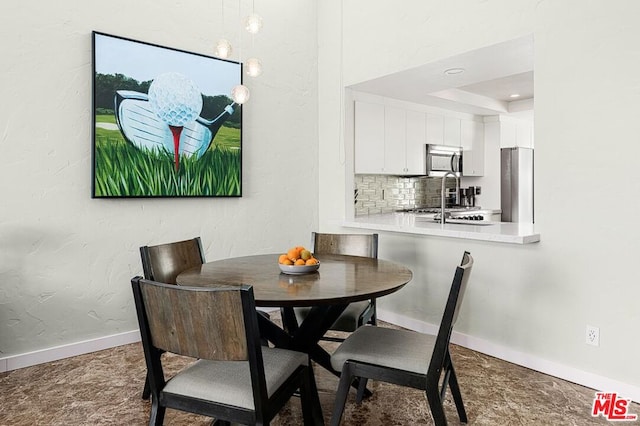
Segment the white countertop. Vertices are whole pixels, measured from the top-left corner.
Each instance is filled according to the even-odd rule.
[[[341,225],[347,227],[395,232],[437,236],[497,242],[520,244],[534,243],[540,241],[540,234],[536,232],[535,225],[530,223],[490,222],[490,225],[460,224],[441,224],[414,213],[399,212],[386,214],[364,215],[342,221]]]

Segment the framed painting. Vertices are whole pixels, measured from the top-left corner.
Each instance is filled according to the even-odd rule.
[[[242,190],[242,110],[229,96],[236,85],[242,84],[242,67],[240,63],[101,33],[93,31],[93,111],[92,198],[167,197],[241,197]]]

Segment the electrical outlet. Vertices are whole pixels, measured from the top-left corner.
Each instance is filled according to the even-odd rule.
[[[586,327],[586,343],[593,346],[599,346],[599,329],[600,328],[588,325]]]

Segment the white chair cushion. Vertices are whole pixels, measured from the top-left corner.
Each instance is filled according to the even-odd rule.
[[[364,326],[359,328],[344,341],[333,354],[331,358],[332,367],[337,371],[341,371],[344,364],[347,360],[351,360],[403,370],[426,375],[436,340],[435,336],[411,331],[386,328],[374,326]]]
[[[163,392],[187,396],[253,410],[254,406],[253,394],[248,361],[219,361],[199,360],[180,372],[168,381]],[[308,365],[308,354],[282,349],[262,347],[267,393],[269,398],[300,365]]]

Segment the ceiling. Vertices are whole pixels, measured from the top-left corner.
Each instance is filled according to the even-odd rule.
[[[532,109],[534,92],[533,87],[534,68],[533,53],[533,35],[479,49],[403,71],[349,86],[354,90],[376,94],[381,96],[481,115],[491,115]],[[444,70],[463,69],[462,73],[448,74]],[[509,97],[517,92],[520,96],[516,98]]]

